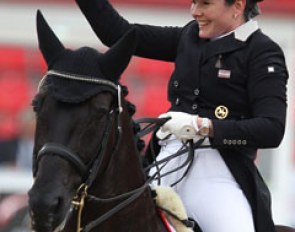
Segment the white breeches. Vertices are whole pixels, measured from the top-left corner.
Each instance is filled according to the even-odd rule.
[[[237,183],[217,150],[210,148],[202,148],[196,150],[193,164],[185,178],[181,182],[174,186],[174,190],[178,193],[182,200],[187,211],[188,216],[193,218],[197,221],[203,232],[255,232],[251,209],[249,204],[245,196]],[[179,140],[173,138],[165,141],[161,141],[161,151],[157,158],[159,160],[174,154],[181,148],[182,144]],[[161,178],[161,185],[169,186],[177,181],[183,175],[185,168]],[[169,161],[161,171],[162,174],[182,164],[187,157],[187,153],[170,161]],[[155,171],[154,167],[150,172],[151,176]]]

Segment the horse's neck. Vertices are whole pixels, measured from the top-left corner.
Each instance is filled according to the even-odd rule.
[[[134,138],[134,134],[130,118],[125,115],[122,119],[123,131],[120,144],[119,143],[118,152],[113,153],[118,137],[114,135],[117,133],[110,133],[114,136],[110,137],[110,146],[106,149],[106,154],[111,155],[108,161],[108,164],[101,176],[99,176],[96,183],[94,183],[94,192],[92,193],[99,197],[108,198],[120,195],[142,187],[145,183],[145,178],[143,173],[137,148]],[[105,222],[100,231],[127,231],[134,232],[141,231],[154,232],[163,231],[161,223],[157,214],[151,194],[148,188],[135,200],[129,205],[125,207]],[[91,217],[93,218],[93,212],[99,216],[107,212],[121,203],[126,199],[126,197],[122,199],[105,203],[90,204],[88,207],[92,213]],[[116,128],[111,129],[116,131]]]
[[[114,117],[111,126],[112,124],[107,140],[107,144],[103,153],[98,175],[94,183],[89,190],[91,194],[103,197],[107,197],[121,194],[138,188],[145,184],[145,177],[142,168],[139,155],[135,141],[135,138],[132,121],[125,108],[120,116],[120,119]],[[122,134],[118,134],[118,120],[122,129]]]

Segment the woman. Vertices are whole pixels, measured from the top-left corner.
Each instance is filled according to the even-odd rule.
[[[146,25],[131,24],[119,15],[106,0],[77,0],[79,6],[96,33],[106,45],[110,46],[132,27],[136,29],[139,40],[135,55],[143,57],[175,62],[175,69],[171,77],[168,88],[168,95],[171,106],[168,112],[160,117],[172,117],[157,134],[162,146],[158,159],[161,159],[181,148],[183,141],[205,137],[210,137],[206,141],[210,148],[195,150],[195,160],[188,174],[175,188],[182,198],[189,215],[196,220],[204,232],[275,232],[270,207],[270,194],[254,163],[258,148],[270,148],[279,146],[284,134],[286,111],[286,86],[288,75],[282,50],[275,42],[261,32],[256,21],[251,19],[260,13],[257,4],[258,0],[192,0],[191,13],[194,19],[183,27],[162,27]],[[181,175],[181,170],[162,179],[162,184],[172,185]],[[182,157],[168,163],[161,171],[165,172],[179,166]]]

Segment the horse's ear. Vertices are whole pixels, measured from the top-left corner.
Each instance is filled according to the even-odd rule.
[[[100,62],[102,71],[104,74],[112,79],[117,81],[121,75],[128,65],[133,54],[136,46],[136,32],[134,29],[130,29],[124,36],[103,55],[103,59]]]
[[[59,53],[65,49],[63,45],[59,40],[47,23],[40,10],[38,10],[37,13],[37,19],[36,17],[37,25],[37,33],[38,37],[39,47],[45,60],[48,65],[52,59],[53,60]]]

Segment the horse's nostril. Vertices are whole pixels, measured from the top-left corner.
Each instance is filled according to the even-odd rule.
[[[53,229],[59,225],[65,216],[67,206],[65,204],[67,198],[61,194],[54,194],[48,192],[44,195],[44,190],[41,194],[40,191],[31,191],[30,194],[29,203],[31,220],[31,224],[32,230],[40,231],[42,232],[53,231]]]
[[[59,211],[62,207],[63,201],[64,203],[63,196],[59,195],[59,196],[46,195],[42,194],[33,194],[33,192],[30,192],[29,195],[29,204],[31,212],[31,216],[34,217],[38,217],[38,215],[47,215],[51,213],[55,214],[59,212]]]

